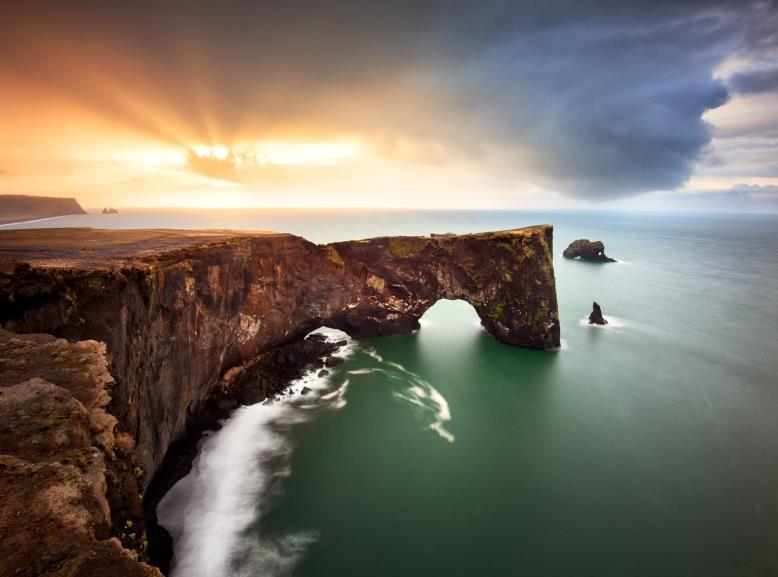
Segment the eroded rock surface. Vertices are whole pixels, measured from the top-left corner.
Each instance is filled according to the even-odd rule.
[[[110,410],[137,441],[137,452],[148,484],[171,443],[185,433],[188,417],[221,386],[223,374],[276,346],[296,341],[322,324],[359,337],[405,333],[419,328],[419,317],[439,299],[463,299],[472,304],[486,329],[502,342],[540,349],[559,347],[559,326],[552,259],[552,226],[546,225],[491,233],[436,237],[391,237],[318,245],[288,234],[217,231],[105,231],[86,229],[0,231],[0,321],[6,329],[22,333],[45,332],[71,340],[94,339],[107,343],[114,384]]]
[[[0,493],[2,500],[0,511],[0,575],[17,576],[146,576],[161,575],[155,568],[137,561],[137,554],[124,548],[117,538],[111,538],[112,517],[107,494],[108,472],[107,462],[115,458],[114,418],[104,410],[109,400],[108,388],[113,380],[108,372],[104,344],[93,341],[70,342],[47,335],[16,335],[0,329]]]
[[[572,259],[579,258],[583,260],[598,262],[616,262],[616,260],[605,255],[604,244],[600,241],[590,241],[586,239],[579,239],[572,242],[563,252],[563,257]]]

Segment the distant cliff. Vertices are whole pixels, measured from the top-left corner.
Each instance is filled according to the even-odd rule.
[[[88,213],[79,205],[75,198],[33,196],[23,195],[0,195],[0,224],[14,223],[53,217]]]

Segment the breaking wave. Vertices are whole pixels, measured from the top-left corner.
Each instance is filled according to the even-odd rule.
[[[627,320],[618,317],[607,315],[603,315],[603,318],[609,323],[605,325],[591,324],[589,323],[588,316],[584,317],[579,320],[579,325],[584,326],[588,326],[599,329],[606,329],[611,328],[616,329],[625,327],[629,324]]]
[[[258,575],[273,577],[288,575],[306,549],[319,538],[315,531],[303,531],[272,538],[264,538],[248,531],[261,515],[267,503],[265,498],[276,484],[290,473],[288,464],[291,444],[282,431],[286,426],[310,419],[312,408],[340,409],[344,406],[348,380],[331,392],[329,376],[318,377],[318,369],[292,383],[288,390],[273,401],[237,408],[219,431],[206,433],[189,474],[178,482],[162,499],[157,510],[159,520],[174,540],[174,555],[170,577],[246,577]],[[320,331],[333,340],[343,339],[343,333],[326,329]],[[339,350],[341,356],[350,354],[354,349],[349,339],[349,344]]]

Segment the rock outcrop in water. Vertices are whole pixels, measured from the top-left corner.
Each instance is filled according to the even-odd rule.
[[[204,404],[224,393],[235,368],[279,346],[300,341],[308,332],[324,325],[342,330],[355,337],[400,334],[416,330],[423,313],[439,299],[464,299],[474,307],[487,331],[505,343],[540,349],[559,347],[559,326],[552,259],[552,226],[546,225],[492,233],[435,237],[387,237],[319,246],[289,234],[218,231],[105,231],[86,229],[0,231],[0,320],[4,328],[19,333],[46,333],[73,341],[92,339],[106,343],[112,379],[110,411],[118,420],[120,429],[133,438],[141,487],[147,487],[173,442],[181,438]]]
[[[604,244],[600,241],[590,241],[586,239],[579,239],[572,242],[563,252],[563,257],[572,259],[579,258],[583,260],[598,262],[616,262],[616,260],[605,255],[604,248]]]
[[[593,302],[593,309],[589,317],[589,324],[593,324],[602,325],[608,324],[606,319],[603,317],[600,305],[596,302]]]

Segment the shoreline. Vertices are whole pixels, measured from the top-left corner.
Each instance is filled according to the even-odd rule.
[[[409,333],[419,328],[418,319],[439,299],[461,298],[473,306],[487,332],[503,343],[534,349],[554,348],[560,337],[552,257],[552,225],[537,225],[522,228],[448,236],[388,236],[318,245],[296,235],[263,231],[61,228],[0,230],[0,321],[5,330],[18,334],[38,333],[62,339],[105,343],[105,363],[113,379],[106,409],[118,422],[119,449],[129,462],[116,473],[107,471],[108,510],[116,512],[99,529],[119,537],[129,562],[140,559],[134,569],[145,570],[146,551],[158,566],[167,568],[173,551],[171,537],[157,522],[156,507],[171,486],[191,470],[203,432],[216,427],[219,420],[241,405],[252,405],[277,394],[311,370],[339,364],[340,358],[325,358],[348,341],[325,344],[308,334],[322,327],[340,330],[355,339]],[[43,549],[28,540],[13,550],[20,559],[13,568],[33,566],[42,552],[59,556],[58,544]],[[91,563],[114,563],[105,557],[94,557],[86,545],[76,553]]]
[[[168,448],[160,468],[150,482],[143,499],[144,524],[148,542],[147,554],[149,561],[165,575],[169,575],[173,559],[174,547],[173,539],[165,527],[158,520],[157,507],[165,496],[177,483],[191,472],[192,465],[200,452],[200,443],[207,432],[219,430],[222,426],[222,421],[230,417],[233,411],[241,406],[251,406],[284,395],[295,382],[306,375],[324,369],[326,358],[335,354],[346,345],[346,341],[333,342],[316,335],[309,335],[302,339],[272,349],[240,368],[241,372],[207,399],[199,411],[191,416],[185,434]]]
[[[81,214],[74,213],[72,214],[67,214],[48,217],[38,218],[12,222],[0,223],[0,227],[12,226],[31,223],[47,221],[66,217],[77,216],[81,216]]]

